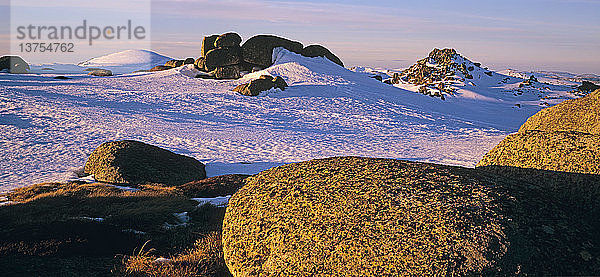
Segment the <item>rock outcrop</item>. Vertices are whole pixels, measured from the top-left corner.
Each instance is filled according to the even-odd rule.
[[[85,173],[93,175],[96,180],[101,182],[130,184],[133,185],[151,183],[157,183],[169,185],[179,185],[193,181],[206,178],[205,166],[194,158],[176,154],[170,151],[151,145],[136,141],[128,140],[104,143],[94,150],[90,156],[85,166]]]
[[[501,166],[569,172],[600,174],[600,89],[582,98],[578,99],[565,101],[553,107],[547,108],[542,110],[530,118],[521,127],[518,133],[509,136],[484,156],[477,166]]]
[[[309,57],[324,57],[337,64],[343,67],[344,67],[344,65],[342,61],[334,54],[326,48],[320,45],[309,45],[311,46],[307,46],[302,50],[301,54],[304,56]]]
[[[283,90],[288,86],[284,79],[280,76],[274,77],[267,75],[262,75],[259,79],[253,80],[249,83],[244,84],[240,85],[232,90],[246,96],[258,96],[261,92],[269,90],[275,88]]]
[[[589,92],[594,91],[600,89],[600,86],[588,81],[584,81],[583,80],[582,85],[581,84],[578,88],[579,91],[584,92]]]
[[[279,37],[270,35],[258,35],[249,39],[242,45],[243,57],[244,61],[254,66],[259,66],[265,68],[271,66],[273,63],[272,59],[273,55],[273,50],[278,47],[282,47],[292,52],[300,54],[303,49],[302,43]]]
[[[21,73],[27,73],[27,72],[30,68],[29,64],[22,59],[21,57],[17,56],[4,56],[0,57],[0,71],[7,71],[10,73],[20,74]]]
[[[246,179],[246,184],[230,199],[223,226],[223,241],[225,260],[233,276],[309,276],[317,273],[324,276],[425,276],[437,273],[448,276],[515,275],[578,275],[595,274],[600,267],[600,248],[597,211],[587,204],[577,208],[563,200],[557,192],[568,190],[570,184],[556,183],[556,190],[515,179],[496,175],[488,171],[395,160],[348,157],[340,157],[291,164],[268,170]],[[600,207],[595,199],[594,208]]]
[[[95,76],[104,77],[113,76],[113,75],[112,71],[104,69],[96,69],[89,72],[88,75]]]

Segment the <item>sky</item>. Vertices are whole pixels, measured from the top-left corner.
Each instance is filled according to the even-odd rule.
[[[360,65],[393,68],[406,67],[425,56],[434,48],[454,48],[469,59],[479,62],[493,69],[515,68],[525,70],[557,70],[578,73],[600,73],[600,0],[538,0],[470,1],[464,0],[442,1],[423,0],[419,1],[397,1],[313,0],[291,1],[248,0],[211,1],[197,0],[132,0],[113,5],[104,5],[100,1],[78,0],[62,0],[71,2],[69,7],[56,7],[73,19],[78,19],[75,12],[67,12],[82,5],[103,5],[94,12],[101,15],[114,13],[107,8],[119,13],[134,13],[134,9],[122,5],[138,1],[151,1],[151,50],[177,58],[198,57],[203,36],[233,31],[239,33],[245,40],[256,34],[275,34],[308,44],[322,44],[334,52],[349,66]],[[2,23],[0,27],[0,44],[5,45],[11,30]],[[10,10],[10,6],[0,4],[0,18]],[[91,57],[73,57],[82,61]],[[53,5],[57,1],[45,1]],[[21,0],[13,0],[13,5]]]

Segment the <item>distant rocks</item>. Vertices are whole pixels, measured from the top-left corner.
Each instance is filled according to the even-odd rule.
[[[179,67],[181,67],[188,64],[194,64],[195,62],[194,58],[188,58],[184,60],[170,60],[165,63],[165,65],[161,65],[153,67],[148,71],[152,72],[168,70]]]
[[[600,86],[588,81],[584,81],[583,80],[582,85],[581,84],[578,88],[579,91],[584,92],[589,92],[594,91],[600,89]]]
[[[600,89],[585,97],[578,99],[565,101],[558,105],[542,110],[530,118],[521,127],[517,134],[510,135],[488,153],[484,157],[479,163],[478,167],[489,166],[501,166],[581,173],[600,174],[600,108]]]
[[[246,179],[246,184],[230,199],[223,224],[223,246],[225,261],[233,276],[310,276],[316,273],[325,276],[427,276],[437,272],[447,276],[532,275],[594,275],[600,262],[593,260],[598,254],[597,208],[597,202],[583,193],[567,200],[562,192],[572,189],[573,185],[562,181],[532,185],[517,177],[509,178],[481,170],[395,160],[352,157],[337,157],[287,165],[265,171]],[[570,205],[571,201],[579,201],[580,205]]]
[[[94,76],[103,77],[113,76],[113,72],[111,70],[101,69],[94,69],[89,72],[88,75]]]
[[[246,96],[258,96],[261,92],[270,90],[274,88],[278,89],[283,90],[288,86],[284,79],[280,76],[274,77],[267,75],[262,75],[259,79],[253,80],[249,83],[240,85],[232,90]]]
[[[158,65],[160,66],[156,66],[150,69],[151,72],[162,71],[171,69],[174,67],[163,65]]]
[[[94,150],[90,156],[85,166],[85,173],[93,175],[96,180],[100,182],[129,184],[133,185],[151,183],[157,183],[171,185],[179,185],[193,181],[206,178],[205,166],[201,163],[193,158],[176,154],[170,151],[151,145],[136,141],[128,140],[104,143]]]
[[[30,68],[29,64],[22,59],[21,57],[17,56],[4,56],[0,57],[0,71],[6,71],[10,73],[18,74],[27,73]]]

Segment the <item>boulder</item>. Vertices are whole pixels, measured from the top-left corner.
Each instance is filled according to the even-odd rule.
[[[214,71],[217,67],[221,67],[240,64],[242,60],[241,57],[241,48],[237,47],[230,47],[228,48],[218,48],[211,50],[206,54],[204,62],[205,64],[205,69],[208,71]]]
[[[240,67],[237,65],[231,65],[227,66],[217,67],[215,71],[214,70],[214,75],[216,79],[237,79],[241,77],[240,71]]]
[[[215,48],[235,47],[239,47],[242,41],[242,40],[241,36],[236,33],[227,33],[221,35],[217,37],[214,43]]]
[[[583,81],[581,86],[578,87],[578,90],[583,92],[587,92],[594,91],[600,89],[600,86],[588,81]]]
[[[331,61],[343,67],[345,67],[344,66],[343,62],[339,58],[326,48],[320,45],[309,45],[311,46],[307,46],[302,50],[301,54],[304,56],[309,57],[325,57]]]
[[[4,56],[0,57],[0,71],[6,70],[10,73],[17,73],[15,74],[27,73],[27,72],[30,68],[29,64],[22,59],[21,57],[17,56]]]
[[[208,52],[213,49],[217,47],[215,47],[215,42],[219,35],[210,35],[212,36],[207,36],[203,38],[201,49],[201,57],[205,57]]]
[[[170,66],[166,66],[158,65],[160,66],[156,66],[149,70],[152,72],[161,71],[172,69],[174,68]]]
[[[151,145],[136,141],[128,140],[104,143],[94,150],[90,156],[85,166],[84,172],[87,174],[92,174],[97,181],[111,183],[122,183],[134,185],[149,183],[157,183],[169,185],[179,185],[193,181],[206,178],[205,166],[194,158],[176,154],[170,151]]]
[[[274,84],[272,80],[264,79],[258,79],[254,80],[249,83],[240,85],[232,90],[246,96],[258,96],[261,92],[266,91],[273,88]]]
[[[184,60],[184,65],[193,64],[195,64],[195,59],[193,58],[188,58]]]
[[[584,97],[571,100],[567,100],[555,106],[544,109],[528,119],[521,127],[519,132],[531,130],[550,131],[574,131],[600,135],[600,90],[597,90]]]
[[[277,76],[272,81],[274,85],[274,88],[277,88],[283,91],[284,90],[288,87],[288,86],[287,82],[282,78],[283,77]]]
[[[567,172],[593,174],[600,174],[600,135],[584,133],[573,131],[550,131],[526,130],[508,136],[482,158],[477,167],[492,166],[497,166],[538,169],[543,170]]]
[[[532,185],[520,179],[508,178],[482,170],[395,160],[352,157],[338,157],[286,165],[265,171],[246,179],[246,184],[230,199],[223,224],[223,246],[225,261],[233,276],[428,276],[437,274],[450,276],[563,275],[595,275],[600,261],[595,259],[600,253],[599,231],[596,227],[598,213],[585,204],[577,208],[564,200],[558,192],[569,189],[569,184],[559,183],[551,190],[543,183]]]
[[[205,62],[205,58],[203,57],[201,57],[197,59],[194,64],[198,70],[204,71],[208,71],[206,69]]]
[[[245,179],[249,177],[249,175],[235,174],[230,175],[223,175],[195,181],[178,186],[178,190],[182,191],[185,196],[192,198],[213,198],[215,197],[232,195],[245,185]]]
[[[112,71],[104,69],[98,69],[91,71],[87,74],[93,76],[105,77],[109,76],[113,76],[113,75]]]
[[[303,45],[299,42],[292,41],[284,38],[270,35],[258,35],[249,39],[242,45],[243,57],[246,62],[266,68],[273,64],[272,57],[274,48],[281,47],[295,53],[301,53],[303,49]]]
[[[174,67],[172,68],[176,67],[179,67],[184,65],[184,60],[170,60],[165,63],[165,66]]]

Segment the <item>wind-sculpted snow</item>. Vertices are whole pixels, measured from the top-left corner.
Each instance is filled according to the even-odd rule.
[[[132,139],[165,148],[180,154],[191,156],[206,164],[210,176],[231,173],[251,174],[272,166],[317,158],[352,155],[359,156],[397,158],[454,165],[474,166],[481,157],[509,133],[513,132],[541,107],[530,106],[519,109],[502,102],[460,98],[442,101],[384,84],[365,75],[347,70],[323,58],[305,58],[284,50],[277,53],[275,65],[263,71],[247,75],[239,80],[218,81],[192,78],[186,75],[185,67],[153,73],[135,73],[104,78],[75,74],[68,80],[55,80],[53,74],[27,75],[0,74],[0,129],[0,191],[37,182],[68,179],[83,166],[90,153],[105,141]],[[256,97],[241,96],[231,89],[263,74],[281,75],[290,86],[284,91],[268,92]]]

